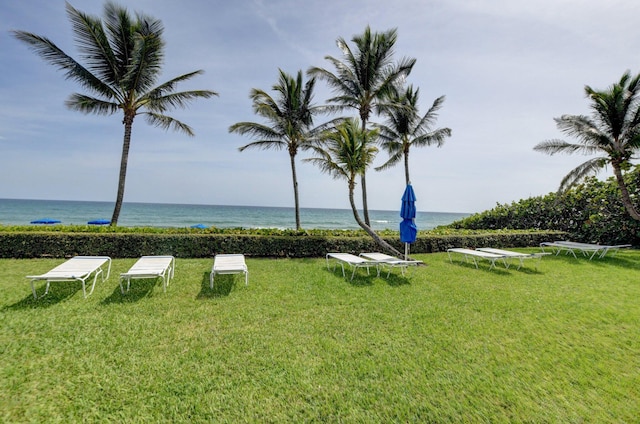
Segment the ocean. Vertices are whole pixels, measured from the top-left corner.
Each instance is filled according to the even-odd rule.
[[[188,227],[200,224],[208,227],[227,228],[264,228],[295,229],[294,207],[279,207],[167,204],[143,203],[123,203],[118,225],[132,227]],[[45,200],[0,199],[0,225],[30,225],[31,221],[45,218],[58,220],[67,225],[86,225],[89,221],[101,219],[109,220],[113,211],[114,202]],[[301,225],[303,229],[359,229],[350,209],[300,208]],[[461,213],[423,212],[418,211],[415,222],[419,229],[424,230],[451,223],[470,215]],[[393,229],[397,230],[400,222],[399,211],[370,210],[369,214],[373,230]]]

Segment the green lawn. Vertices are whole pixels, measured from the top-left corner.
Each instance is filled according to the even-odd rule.
[[[446,254],[415,255],[427,264],[402,277],[396,269],[390,278],[369,277],[360,269],[353,282],[326,268],[324,259],[246,259],[250,270],[248,287],[239,276],[220,276],[215,292],[207,287],[212,260],[178,259],[176,273],[165,294],[159,282],[134,280],[130,293],[121,296],[117,276],[128,269],[134,259],[114,259],[111,276],[85,300],[79,283],[53,283],[49,294],[35,302],[25,275],[44,272],[63,261],[54,259],[0,261],[0,422],[538,422],[637,422],[640,411],[640,251],[627,250],[604,260],[545,256],[536,271],[532,262],[520,270],[499,268],[489,271],[486,262],[478,268],[450,261]]]

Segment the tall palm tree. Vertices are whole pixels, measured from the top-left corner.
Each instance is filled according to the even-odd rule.
[[[279,81],[272,88],[277,94],[275,99],[263,90],[255,89],[251,90],[250,98],[252,99],[254,112],[268,121],[270,125],[251,122],[240,122],[233,125],[229,128],[229,132],[252,136],[259,139],[239,148],[240,152],[248,148],[273,149],[287,149],[290,159],[294,194],[296,230],[301,230],[298,187],[295,158],[299,150],[309,148],[314,133],[313,124],[313,116],[320,108],[312,104],[313,91],[315,83],[315,77],[303,84],[302,71],[298,71],[296,79],[279,69]]]
[[[355,220],[362,229],[368,234],[384,249],[396,255],[402,254],[377,235],[373,229],[361,219],[356,206],[354,196],[356,177],[363,174],[373,161],[378,150],[375,146],[364,141],[368,139],[373,140],[377,137],[377,130],[363,131],[356,119],[346,119],[335,125],[334,130],[327,130],[324,134],[322,142],[314,145],[313,149],[317,156],[304,159],[318,166],[322,171],[338,179],[346,179],[348,186],[349,200]]]
[[[623,178],[623,172],[629,169],[634,155],[640,150],[640,75],[632,77],[628,71],[623,74],[619,82],[615,83],[607,89],[599,91],[585,85],[585,91],[591,102],[592,116],[574,115],[564,115],[555,119],[558,129],[566,135],[577,138],[578,143],[570,143],[563,140],[555,139],[544,141],[535,146],[534,150],[552,155],[556,153],[581,153],[587,155],[600,154],[578,166],[561,180],[559,191],[564,191],[577,183],[586,176],[594,173],[607,165],[611,166],[621,194],[621,200],[630,216],[636,220],[640,220],[640,215],[635,207]]]
[[[164,114],[167,110],[179,107],[184,108],[189,102],[199,98],[209,98],[218,94],[208,90],[175,92],[177,84],[204,72],[200,70],[179,76],[159,85],[155,85],[161,70],[164,54],[163,26],[160,21],[139,13],[133,20],[126,9],[108,1],[104,8],[104,21],[84,13],[66,3],[66,8],[82,59],[87,63],[85,67],[68,55],[47,38],[23,31],[13,31],[13,35],[19,40],[27,43],[32,50],[46,61],[66,72],[64,77],[75,81],[92,95],[73,93],[65,103],[68,108],[87,114],[110,115],[123,111],[124,136],[116,201],[110,225],[117,225],[123,200],[132,127],[136,115],[144,115],[149,124],[165,129],[174,129],[193,137],[193,131],[188,125]]]
[[[418,110],[419,89],[414,89],[410,84],[404,92],[395,94],[391,101],[401,106],[384,111],[387,118],[386,125],[376,125],[380,130],[381,145],[390,155],[389,159],[375,170],[384,170],[396,165],[400,160],[404,159],[405,176],[406,184],[410,183],[409,166],[409,154],[411,146],[422,147],[434,145],[441,147],[447,137],[451,137],[451,128],[439,128],[431,131],[431,126],[437,121],[437,112],[442,106],[445,96],[438,97],[424,116],[420,117]]]
[[[343,54],[343,61],[328,55],[324,57],[336,68],[336,73],[317,67],[310,68],[308,73],[326,81],[337,95],[326,101],[332,104],[332,110],[337,111],[352,108],[357,110],[365,136],[368,122],[372,111],[379,112],[389,106],[385,100],[394,89],[411,71],[416,59],[409,59],[405,58],[395,65],[392,61],[394,52],[393,48],[397,39],[397,30],[393,29],[380,33],[372,33],[368,25],[363,34],[355,36],[351,39],[355,46],[353,51],[343,38],[338,38],[336,44]],[[366,180],[365,173],[361,173],[363,211],[366,225],[370,225],[367,202]]]

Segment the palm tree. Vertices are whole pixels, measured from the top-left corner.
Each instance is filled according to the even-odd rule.
[[[248,148],[273,149],[286,149],[289,153],[293,184],[295,207],[296,230],[301,230],[298,187],[295,162],[295,158],[299,150],[309,148],[314,133],[313,124],[313,115],[320,109],[312,104],[313,91],[315,83],[315,77],[303,84],[302,71],[298,71],[296,79],[279,69],[279,81],[272,88],[277,94],[275,99],[263,90],[253,89],[250,95],[255,113],[269,121],[271,126],[253,122],[240,122],[230,126],[229,131],[258,138],[258,140],[239,148],[240,152]]]
[[[364,140],[374,140],[377,136],[377,130],[363,131],[356,119],[346,119],[335,125],[334,129],[325,132],[321,143],[315,144],[312,148],[317,156],[305,159],[305,161],[311,162],[318,166],[321,170],[335,178],[347,180],[348,185],[349,201],[356,221],[361,228],[375,240],[378,245],[397,256],[403,255],[374,232],[371,227],[362,220],[355,203],[354,194],[357,176],[362,175],[373,161],[378,149]]]
[[[581,181],[585,176],[595,173],[610,163],[620,191],[622,203],[631,217],[636,220],[640,220],[640,215],[634,206],[623,178],[623,172],[630,168],[633,155],[640,150],[640,75],[632,77],[627,70],[619,81],[604,91],[597,91],[585,85],[585,93],[591,100],[592,116],[574,115],[564,115],[555,119],[558,129],[566,135],[577,138],[578,143],[571,143],[557,139],[547,140],[536,145],[534,149],[551,155],[558,153],[581,153],[587,155],[600,154],[578,166],[562,179],[558,192],[562,192]]]
[[[344,55],[344,62],[331,56],[324,57],[336,68],[336,73],[317,67],[310,68],[308,74],[324,79],[337,95],[326,101],[333,104],[331,110],[338,111],[348,108],[353,108],[357,110],[365,136],[368,122],[372,111],[379,112],[389,106],[384,99],[395,90],[397,86],[411,71],[416,59],[403,59],[397,64],[393,64],[392,60],[394,52],[393,48],[397,39],[397,30],[393,29],[380,33],[372,33],[368,25],[363,34],[354,36],[352,42],[356,45],[353,51],[342,37],[337,39],[337,45]],[[366,180],[365,173],[361,173],[363,211],[366,225],[370,225],[367,202]]]
[[[440,148],[447,137],[451,137],[451,128],[439,128],[431,131],[431,126],[436,122],[437,112],[441,107],[444,101],[444,96],[437,98],[431,107],[423,117],[419,117],[418,108],[419,89],[414,90],[410,84],[403,93],[397,93],[391,101],[401,106],[385,111],[387,118],[387,125],[376,125],[380,130],[381,145],[390,155],[389,159],[375,170],[382,170],[387,169],[397,164],[404,158],[405,178],[406,184],[410,184],[409,167],[409,154],[411,146],[420,147],[435,145]]]
[[[190,136],[195,135],[189,126],[165,114],[167,110],[178,107],[184,108],[189,102],[199,98],[209,98],[218,94],[208,90],[175,92],[177,84],[204,72],[200,70],[182,75],[156,86],[164,56],[163,26],[160,21],[138,13],[133,20],[126,9],[108,1],[104,8],[104,21],[79,11],[66,2],[66,8],[81,56],[87,62],[85,67],[68,55],[47,38],[23,31],[13,31],[13,35],[19,40],[27,43],[32,50],[46,61],[64,71],[67,79],[74,80],[93,95],[73,93],[65,103],[68,108],[87,114],[110,115],[123,111],[124,134],[117,197],[110,225],[117,225],[123,200],[132,126],[136,115],[144,115],[149,124],[162,128],[180,131]]]

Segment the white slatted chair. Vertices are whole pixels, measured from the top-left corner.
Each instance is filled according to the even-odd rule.
[[[111,258],[104,256],[75,256],[44,274],[27,276],[31,281],[31,286],[34,298],[38,299],[35,287],[35,281],[46,281],[46,287],[45,292],[42,296],[46,295],[49,290],[51,282],[62,281],[78,281],[82,282],[83,296],[85,298],[93,293],[98,276],[104,281],[109,277],[111,265]],[[90,292],[87,295],[86,288],[86,281],[93,275],[93,279]],[[103,268],[107,265],[106,275]]]
[[[174,276],[175,264],[175,258],[172,256],[141,256],[127,272],[120,275],[120,285],[121,291],[124,295],[123,281],[127,281],[127,291],[130,291],[130,284],[132,279],[141,279],[162,278],[163,290],[165,292],[170,280]]]
[[[524,259],[538,259],[535,262],[536,271],[542,256],[549,255],[551,254],[546,252],[538,253],[524,253],[494,248],[478,248],[475,250],[502,255],[509,259],[517,259],[519,262],[518,271],[524,264]]]
[[[214,263],[210,275],[210,288],[214,289],[214,279],[216,274],[235,274],[242,273],[245,277],[245,285],[248,285],[248,275],[249,273],[248,268],[245,262],[245,258],[243,254],[217,254],[214,258]]]
[[[502,261],[506,268],[508,268],[505,255],[498,255],[498,254],[469,249],[463,248],[452,248],[446,249],[451,263],[452,263],[451,253],[457,253],[463,255],[464,259],[464,263],[471,259],[477,269],[478,265],[477,259],[482,259],[486,260],[490,262],[490,270],[495,267],[495,262],[499,260]]]
[[[393,268],[400,268],[403,277],[409,266],[417,266],[424,263],[422,261],[416,260],[404,260],[387,254],[376,252],[367,252],[358,255],[366,259],[378,262],[382,267],[388,267],[389,269],[387,276],[388,278]]]
[[[330,259],[335,260],[334,271],[338,264],[341,266],[343,277],[346,277],[344,266],[345,264],[352,268],[351,280],[353,280],[355,273],[358,268],[366,268],[368,276],[370,267],[375,267],[377,272],[379,264],[375,261],[370,260],[365,258],[348,253],[326,253],[326,260],[327,268],[330,269]]]

